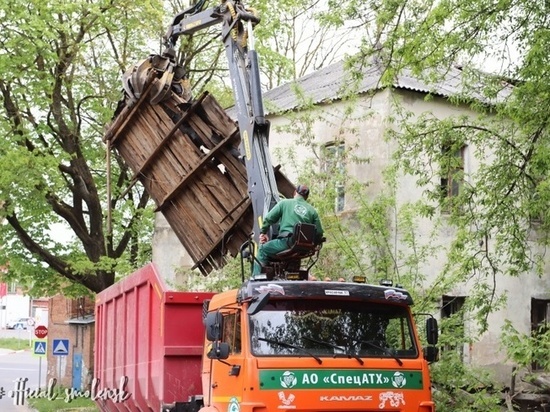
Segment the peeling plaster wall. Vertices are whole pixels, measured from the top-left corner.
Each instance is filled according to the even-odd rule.
[[[367,195],[377,196],[384,188],[382,170],[390,164],[391,154],[396,149],[395,142],[385,142],[384,134],[388,126],[387,118],[397,113],[392,109],[394,101],[400,102],[416,116],[429,111],[439,118],[460,115],[475,115],[468,108],[451,105],[443,98],[424,99],[425,94],[400,90],[396,92],[385,90],[372,96],[358,97],[357,112],[347,117],[343,116],[348,104],[338,101],[328,105],[321,105],[314,108],[311,117],[318,118],[312,126],[315,142],[322,145],[333,141],[340,135],[338,131],[344,130],[344,136],[350,144],[359,144],[353,154],[370,159],[368,163],[349,167],[348,172],[361,182],[368,183]],[[465,347],[465,361],[478,366],[485,366],[499,372],[512,370],[500,345],[500,335],[505,319],[509,319],[520,333],[530,334],[531,298],[547,299],[550,291],[550,275],[541,279],[534,273],[526,273],[517,278],[499,278],[496,291],[498,295],[509,292],[514,294],[507,301],[503,309],[488,316],[489,331],[480,336],[476,343]],[[275,163],[281,163],[283,171],[292,179],[296,178],[300,165],[313,155],[310,150],[296,144],[296,136],[284,131],[291,122],[294,126],[299,125],[294,114],[283,116],[270,116],[271,125],[270,146]],[[427,277],[426,285],[430,284],[442,270],[445,262],[445,253],[455,234],[453,228],[447,225],[444,216],[440,216],[444,225],[434,232],[434,222],[425,218],[419,223],[416,235],[419,242],[434,242],[441,246],[441,251],[424,265],[424,272]],[[412,176],[400,176],[396,195],[398,206],[419,199],[423,191]],[[465,173],[476,171],[479,166],[479,160],[468,154],[465,160]],[[464,284],[456,287],[450,294],[457,296],[469,296],[471,285]],[[479,334],[473,324],[465,324],[467,329],[474,338]],[[356,206],[348,201],[345,210],[351,210]],[[487,152],[484,161],[490,161],[492,154]],[[469,147],[468,153],[474,153],[477,147]],[[289,148],[296,153],[292,156],[287,156]]]
[[[152,254],[152,260],[155,264],[160,275],[167,284],[172,287],[182,281],[182,277],[178,273],[179,271],[189,269],[193,266],[193,262],[190,256],[184,248],[165,218],[161,213],[155,213],[155,225],[153,237]]]

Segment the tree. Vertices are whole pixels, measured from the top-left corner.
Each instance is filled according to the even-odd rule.
[[[305,2],[293,0],[285,0],[277,3],[276,8],[268,2],[258,2],[257,7],[261,19],[261,24],[257,26],[256,32],[259,39],[258,51],[261,57],[261,66],[263,77],[263,82],[268,90],[303,76],[308,73],[314,71],[343,58],[346,51],[353,50],[353,28],[344,26],[338,27],[328,24],[321,16],[327,6],[327,2],[323,0],[310,0]]]
[[[463,90],[454,97],[455,103],[470,105],[479,116],[439,119],[428,114],[407,126],[402,133],[394,135],[402,148],[396,157],[407,155],[401,164],[404,171],[418,176],[418,182],[430,189],[428,201],[447,208],[440,194],[440,182],[429,177],[430,169],[435,168],[444,174],[452,170],[454,151],[465,143],[476,148],[474,156],[481,157],[489,153],[495,155],[491,162],[482,162],[476,174],[468,175],[465,184],[451,209],[453,223],[466,234],[454,250],[462,249],[450,265],[466,273],[466,264],[491,276],[500,273],[514,275],[533,269],[542,274],[544,252],[530,248],[529,235],[536,220],[539,245],[548,245],[548,218],[549,132],[547,116],[549,106],[547,73],[550,67],[546,50],[550,37],[543,23],[547,13],[527,3],[504,3],[492,6],[482,1],[420,2],[403,0],[389,3],[366,2],[362,7],[353,7],[354,1],[347,3],[348,17],[362,21],[363,28],[370,29],[370,41],[365,40],[359,59],[369,59],[376,54],[387,68],[384,79],[388,86],[396,74],[405,67],[413,70],[415,74],[436,81],[443,78],[449,68],[458,65],[462,67],[465,81]],[[484,253],[478,253],[480,241],[490,242]],[[451,150],[441,151],[446,146],[453,145]]]
[[[42,1],[32,0],[23,4],[10,0],[1,6],[0,67],[2,73],[0,88],[3,113],[0,128],[5,137],[0,144],[0,201],[4,207],[0,213],[6,224],[1,226],[2,244],[0,263],[10,268],[5,277],[32,286],[34,294],[51,293],[61,288],[79,286],[97,292],[112,284],[117,273],[123,274],[149,258],[149,236],[152,222],[148,196],[139,185],[129,186],[130,173],[115,153],[111,166],[112,174],[110,180],[106,177],[105,148],[101,141],[104,126],[108,123],[121,96],[119,76],[146,54],[162,52],[161,38],[169,21],[161,22],[165,10],[160,2],[152,0],[136,4],[123,0],[63,3],[55,0]],[[215,28],[186,39],[181,38],[179,61],[187,68],[196,95],[206,87],[228,105],[231,100],[226,81],[223,49]],[[282,11],[269,9],[261,2],[258,8],[268,11],[262,22],[266,34],[279,22]],[[175,0],[167,5],[169,18],[186,8]],[[312,8],[314,2],[301,8],[290,3],[284,7],[297,15]],[[272,73],[280,72],[280,68],[274,66],[269,69]],[[69,239],[59,237],[59,231],[67,234]],[[108,184],[112,195],[108,205]],[[322,35],[314,47],[319,47]]]
[[[546,52],[550,37],[544,23],[547,12],[528,3],[505,3],[490,5],[481,1],[423,2],[398,1],[376,7],[377,39],[384,46],[380,56],[388,65],[387,82],[403,67],[412,68],[416,73],[436,81],[444,76],[450,66],[470,62],[463,69],[465,82],[463,91],[455,96],[456,104],[468,104],[479,115],[441,120],[427,113],[395,137],[402,147],[397,155],[412,160],[401,163],[405,172],[416,175],[429,194],[427,202],[448,208],[459,235],[451,250],[447,274],[456,273],[464,279],[474,273],[487,280],[485,291],[490,298],[478,302],[481,325],[483,330],[485,316],[497,307],[493,284],[503,275],[515,276],[531,271],[544,277],[546,247],[549,241],[550,218],[548,209],[550,164],[549,159],[550,138],[547,115],[550,103],[547,77],[550,62]],[[465,143],[475,149],[471,154],[481,162],[478,170],[463,177],[464,184],[450,206],[440,194],[440,182],[430,178],[430,167],[447,175],[452,169],[454,152]],[[491,161],[483,160],[490,153]],[[538,241],[531,242],[533,233]]]
[[[0,86],[2,114],[0,128],[3,138],[0,143],[0,214],[5,223],[0,228],[2,242],[0,261],[9,269],[6,278],[16,280],[31,287],[34,295],[51,294],[63,287],[68,294],[75,289],[97,292],[114,283],[116,273],[124,273],[148,257],[152,213],[147,209],[148,195],[137,187],[128,190],[129,172],[116,155],[112,165],[112,177],[107,181],[104,145],[101,140],[104,126],[110,119],[118,100],[122,97],[119,77],[134,60],[144,52],[146,36],[160,31],[161,4],[153,0],[137,3],[124,0],[67,2],[34,0],[23,2],[9,0],[1,4],[0,67]],[[60,239],[59,232],[67,228],[71,239]],[[111,184],[112,197],[108,206],[107,184]],[[107,221],[106,212],[112,208],[112,221]]]
[[[266,1],[261,0],[254,2],[245,2],[262,20],[255,26],[254,33],[257,40],[255,46],[260,57],[260,69],[262,73],[262,85],[268,90],[318,69],[343,57],[345,52],[353,47],[352,27],[335,28],[320,18],[322,10],[326,9],[326,2],[321,0],[311,0],[304,3],[293,0],[286,0],[277,3],[276,7]],[[224,105],[229,107],[232,103],[232,93],[227,76],[227,65],[223,44],[219,38],[219,25],[187,36],[179,37],[179,50],[178,61],[187,70],[196,95],[206,88]],[[186,9],[179,1],[170,1],[169,7],[173,16]],[[204,8],[217,5],[207,3]]]
[[[435,83],[444,77],[451,67],[460,67],[463,73],[462,90],[453,97],[454,102],[471,108],[473,115],[442,119],[433,114],[426,114],[414,120],[411,113],[403,113],[394,120],[407,126],[390,136],[401,146],[395,157],[399,170],[417,177],[418,186],[426,190],[422,216],[432,218],[442,209],[449,214],[448,222],[455,227],[456,237],[448,252],[446,268],[440,279],[451,279],[456,285],[472,279],[476,282],[475,294],[469,297],[469,310],[477,316],[480,333],[487,329],[487,316],[499,308],[506,295],[498,295],[497,286],[503,277],[530,273],[539,275],[548,284],[549,209],[550,133],[547,114],[550,106],[548,74],[550,61],[547,53],[550,37],[547,27],[547,9],[545,5],[524,2],[446,1],[422,1],[400,0],[388,2],[349,0],[342,5],[343,16],[358,22],[364,30],[363,46],[355,61],[370,62],[376,57],[385,69],[383,83],[390,88],[397,73],[406,68]],[[540,331],[529,338],[508,326],[503,342],[511,359],[524,366],[536,361],[547,367],[538,354],[547,353],[548,331]],[[455,154],[464,144],[471,147],[472,161],[480,163],[476,171],[457,172]],[[442,196],[440,176],[451,176],[464,182],[453,198]],[[434,368],[436,379],[452,376],[436,373],[451,364],[442,362]],[[489,410],[488,405],[481,405],[479,410]],[[456,404],[448,410],[461,410]],[[450,368],[456,377],[458,370]]]

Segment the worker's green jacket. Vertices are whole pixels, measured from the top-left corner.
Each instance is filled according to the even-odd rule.
[[[291,199],[285,199],[280,201],[268,212],[263,221],[261,229],[261,233],[267,233],[271,225],[279,222],[279,237],[283,237],[293,232],[295,224],[300,222],[305,223],[315,224],[316,228],[316,234],[319,239],[323,234],[323,229],[316,209],[301,197],[296,197]]]

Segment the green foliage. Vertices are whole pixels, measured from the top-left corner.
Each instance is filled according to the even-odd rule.
[[[143,212],[149,198],[137,187],[127,192],[129,172],[114,159],[110,183],[105,173],[105,147],[102,141],[104,125],[109,121],[120,97],[119,76],[145,47],[148,32],[158,30],[162,8],[157,1],[134,3],[122,0],[112,2],[96,1],[48,1],[25,2],[7,1],[0,6],[2,34],[0,44],[0,89],[2,105],[0,153],[0,217],[6,223],[0,227],[1,244],[0,263],[9,269],[3,279],[25,285],[33,296],[49,295],[58,292],[82,294],[80,286],[97,292],[112,284],[117,270],[129,270],[126,262],[135,267],[143,261],[145,252],[136,245],[148,243],[153,214]],[[112,220],[107,223],[107,185],[112,184]]]
[[[457,351],[451,350],[443,352],[439,361],[431,366],[432,383],[435,387],[434,398],[438,411],[447,412],[457,412],[498,412],[502,410],[499,393],[504,389],[494,385],[495,379],[484,370],[479,368],[475,368],[465,365]]]
[[[546,326],[541,326],[533,335],[526,335],[519,332],[514,328],[510,321],[506,320],[503,330],[502,339],[502,343],[508,355],[508,357],[521,367],[530,368],[535,362],[539,368],[545,371],[550,371],[550,359],[547,357],[550,350],[550,329]]]
[[[50,396],[56,396],[56,399],[40,398],[33,398],[27,400],[29,404],[34,410],[42,412],[96,412],[100,410],[92,400],[88,397],[76,397],[72,400],[70,396],[71,388],[55,387],[55,391]]]
[[[488,329],[488,316],[503,307],[507,297],[498,284],[507,276],[515,277],[528,273],[547,278],[547,251],[549,236],[548,195],[550,131],[548,121],[550,87],[548,82],[550,33],[546,26],[547,10],[527,2],[473,0],[429,1],[401,0],[388,2],[347,0],[344,4],[329,2],[341,12],[330,20],[335,25],[351,20],[365,31],[361,51],[354,61],[368,65],[377,62],[383,67],[382,84],[391,87],[396,84],[396,75],[406,71],[435,85],[443,79],[455,81],[450,100],[462,114],[448,118],[436,113],[405,112],[400,105],[406,94],[397,94],[389,139],[399,145],[394,158],[395,172],[413,179],[423,193],[410,222],[424,218],[450,232],[452,241],[447,250],[430,250],[428,254],[438,253],[446,262],[433,283],[420,295],[431,301],[460,285],[466,285],[469,291],[465,309],[472,327],[468,332],[474,338]],[[496,410],[497,398],[484,393],[488,380],[479,388],[468,388],[478,372],[463,368],[461,360],[445,356],[433,367],[434,379],[444,389],[436,393],[438,410]],[[535,361],[547,368],[548,332],[542,329],[531,336],[520,334],[507,322],[503,335],[503,343],[510,359],[525,367]],[[454,196],[444,196],[442,176],[462,183]],[[455,153],[466,144],[468,148],[467,167],[461,169]],[[448,78],[459,67],[461,77]],[[438,102],[439,96],[427,96],[427,100]]]

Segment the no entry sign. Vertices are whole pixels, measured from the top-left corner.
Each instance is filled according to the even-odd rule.
[[[40,325],[41,326],[37,326],[34,331],[35,336],[40,339],[45,338],[47,335],[48,331],[47,327]]]

